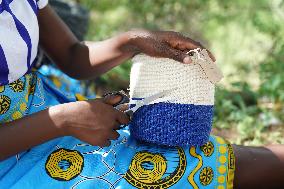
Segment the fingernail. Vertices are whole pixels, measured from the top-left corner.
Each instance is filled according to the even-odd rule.
[[[118,104],[115,108],[119,110],[122,110],[120,109],[124,108],[125,104]]]
[[[185,64],[189,64],[193,62],[192,61],[190,57],[188,56],[186,56],[183,61]]]

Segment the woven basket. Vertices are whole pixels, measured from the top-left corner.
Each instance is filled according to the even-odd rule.
[[[139,140],[161,145],[174,146],[183,146],[187,145],[194,146],[200,146],[207,142],[211,131],[213,117],[214,99],[214,85],[210,82],[201,68],[197,63],[197,58],[195,57],[193,64],[182,64],[173,60],[165,58],[155,58],[140,54],[134,57],[130,77],[130,96],[133,101],[144,98],[162,91],[171,90],[166,96],[140,108],[134,113],[132,121],[130,123],[130,131],[133,137]]]

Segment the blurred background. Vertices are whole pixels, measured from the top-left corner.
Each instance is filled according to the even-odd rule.
[[[232,1],[222,0],[114,0],[50,0],[51,5],[67,23],[80,39],[96,41],[106,39],[122,32],[135,28],[145,28],[155,30],[171,30],[180,32],[200,42],[210,49],[216,55],[218,64],[224,73],[225,77],[216,89],[215,116],[213,133],[225,137],[236,144],[255,145],[278,143],[284,144],[284,14],[284,0],[236,0]],[[129,82],[129,73],[131,66],[131,62],[127,62],[93,81],[84,82],[85,88],[85,93],[91,93],[95,91],[98,96],[108,91],[127,89]]]

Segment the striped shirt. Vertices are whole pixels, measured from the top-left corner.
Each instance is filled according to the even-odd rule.
[[[39,29],[37,16],[38,10],[46,6],[49,0],[0,0],[0,86],[13,82],[21,77],[30,70],[33,63],[36,57],[37,53],[39,38]]]

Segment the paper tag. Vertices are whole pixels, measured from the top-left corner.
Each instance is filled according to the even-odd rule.
[[[211,83],[215,84],[219,82],[223,77],[223,73],[221,71],[217,66],[217,64],[213,62],[211,58],[209,56],[206,49],[200,50],[201,49],[197,49],[192,51],[194,52],[194,53],[192,57],[193,63],[200,65],[200,66]]]

